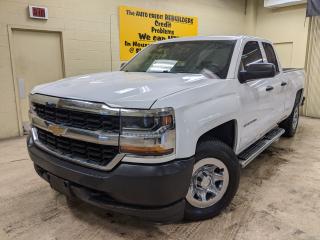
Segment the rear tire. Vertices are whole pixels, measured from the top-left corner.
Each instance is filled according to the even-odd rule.
[[[206,140],[199,143],[195,156],[196,159],[190,186],[186,197],[185,218],[187,220],[201,220],[211,218],[217,215],[230,204],[238,189],[240,176],[240,167],[238,159],[232,149],[224,143],[218,140],[212,139],[214,140]]]
[[[297,104],[296,102],[290,115],[290,116],[281,123],[280,122],[280,127],[284,129],[285,131],[284,135],[282,136],[289,137],[293,137],[295,134],[298,126],[299,120],[299,101]]]

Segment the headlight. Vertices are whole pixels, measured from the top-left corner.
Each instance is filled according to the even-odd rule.
[[[137,155],[154,156],[173,154],[175,150],[175,127],[174,110],[171,108],[161,108],[163,109],[141,110],[136,110],[122,109],[120,113],[121,115],[121,124],[120,147],[120,151],[123,153],[128,153]]]

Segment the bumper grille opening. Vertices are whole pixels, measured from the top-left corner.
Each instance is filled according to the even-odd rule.
[[[45,105],[37,103],[33,103],[34,109],[38,116],[43,119],[51,122],[57,124],[64,124],[62,125],[78,128],[94,131],[99,130],[105,131],[119,132],[120,128],[120,116],[103,115],[78,111],[64,109],[60,108],[56,108],[55,106],[51,105]]]
[[[110,146],[98,144],[90,143],[82,141],[61,137],[56,136],[51,133],[41,129],[37,127],[38,138],[41,143],[51,150],[74,159],[79,160],[84,162],[101,166],[106,166],[119,152],[119,147],[115,146]]]

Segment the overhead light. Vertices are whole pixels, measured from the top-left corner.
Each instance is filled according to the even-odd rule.
[[[307,0],[265,0],[264,3],[264,7],[269,8],[276,8],[288,6],[303,4],[307,2]]]

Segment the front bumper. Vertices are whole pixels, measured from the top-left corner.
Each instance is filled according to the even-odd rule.
[[[108,172],[89,168],[61,159],[37,148],[31,138],[28,142],[28,151],[38,174],[50,183],[52,187],[66,195],[74,196],[84,201],[102,208],[121,213],[136,216],[155,221],[175,221],[183,219],[185,201],[184,199],[187,193],[192,173],[193,165],[194,161],[193,157],[186,159],[178,159],[171,162],[159,164],[143,164],[121,163],[112,170]]]

